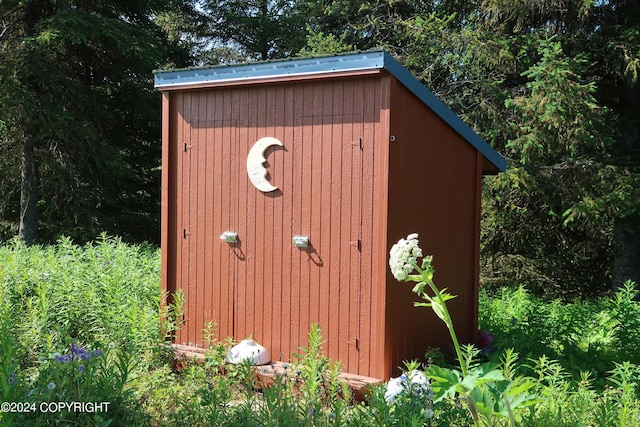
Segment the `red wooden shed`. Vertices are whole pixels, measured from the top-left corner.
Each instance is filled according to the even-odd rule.
[[[174,341],[185,348],[203,347],[203,326],[210,321],[216,323],[218,336],[242,339],[251,336],[269,350],[274,360],[288,361],[306,342],[312,322],[322,327],[327,357],[340,360],[345,372],[384,380],[395,374],[404,359],[422,358],[428,347],[450,348],[446,327],[426,308],[414,308],[411,285],[397,283],[388,270],[388,250],[400,238],[417,231],[425,254],[434,254],[435,282],[459,297],[449,303],[460,340],[473,341],[477,330],[481,176],[505,170],[506,161],[384,50],[341,55],[155,72],[155,86],[163,95],[162,232],[162,290],[185,292],[185,322]]]

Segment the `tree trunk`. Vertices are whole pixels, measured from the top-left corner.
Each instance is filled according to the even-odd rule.
[[[28,244],[34,243],[38,235],[38,211],[37,204],[39,197],[39,180],[37,164],[35,153],[35,146],[33,140],[27,137],[23,145],[21,164],[21,185],[20,208],[20,215],[19,238]]]
[[[624,218],[618,219],[615,224],[614,237],[613,272],[612,270],[613,288],[615,290],[619,288],[628,280],[634,281],[638,285],[640,285],[640,214],[633,214]]]

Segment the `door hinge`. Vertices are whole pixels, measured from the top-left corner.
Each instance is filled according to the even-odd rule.
[[[361,150],[363,147],[363,141],[362,137],[359,138],[350,142],[350,144],[354,146],[358,146]]]
[[[185,229],[183,229],[183,238],[185,238],[186,240],[187,236],[188,236],[192,233],[190,232]]]
[[[350,340],[346,342],[349,344],[355,345],[356,350],[359,351],[360,349],[360,342],[359,338],[355,338],[354,340]]]
[[[360,239],[356,239],[358,240],[349,241],[349,245],[353,246],[359,251],[361,251],[362,247],[362,244]]]

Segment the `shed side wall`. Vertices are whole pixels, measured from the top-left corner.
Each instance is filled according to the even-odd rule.
[[[399,239],[413,232],[419,233],[420,244],[425,255],[434,255],[435,282],[440,288],[447,287],[450,293],[459,296],[448,303],[458,336],[463,343],[473,339],[477,325],[477,281],[479,214],[479,184],[482,164],[475,149],[423,104],[401,84],[391,78],[391,109],[390,132],[395,138],[389,147],[388,232],[388,250]],[[426,307],[413,308],[413,303],[417,298],[411,291],[412,285],[396,282],[387,268],[386,307],[386,335],[385,352],[388,372],[395,376],[403,360],[421,359],[429,347],[438,347],[447,353],[452,345],[445,325]]]

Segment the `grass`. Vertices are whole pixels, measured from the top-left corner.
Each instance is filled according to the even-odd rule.
[[[374,388],[366,403],[357,403],[337,380],[340,367],[322,355],[322,331],[314,327],[309,332],[309,347],[300,350],[299,358],[270,388],[260,388],[249,365],[227,365],[224,360],[231,342],[213,340],[204,362],[175,373],[163,339],[176,325],[160,322],[159,251],[151,246],[123,244],[119,239],[103,237],[92,245],[79,246],[64,238],[55,245],[27,247],[15,241],[0,247],[0,402],[12,402],[14,407],[0,413],[0,425],[31,426],[67,425],[108,426],[419,426],[458,426],[473,425],[467,407],[458,394],[435,402],[409,390],[392,404],[386,403],[384,386]],[[543,301],[521,287],[505,288],[494,294],[481,293],[480,325],[496,339],[480,356],[474,348],[468,348],[475,367],[487,362],[506,378],[534,383],[532,404],[518,408],[513,418],[517,426],[640,426],[640,308],[634,300],[635,290],[630,286],[609,297],[591,301]],[[110,402],[107,411],[43,411],[48,403],[71,402]],[[482,418],[482,425],[510,426],[508,418]],[[410,362],[406,370],[426,368]],[[489,387],[506,383],[495,381]]]

